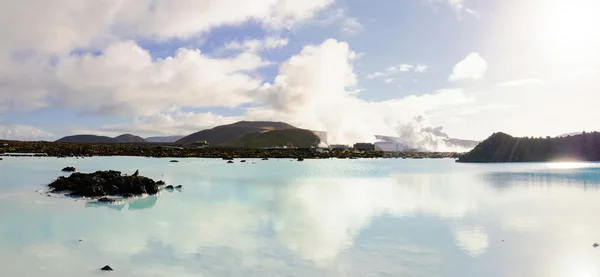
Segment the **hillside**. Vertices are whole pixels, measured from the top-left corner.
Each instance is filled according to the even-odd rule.
[[[316,147],[320,143],[320,139],[316,134],[309,130],[299,129],[285,129],[283,130],[275,130],[261,133],[259,132],[246,134],[229,142],[227,145],[251,148],[285,147],[296,148],[305,148]]]
[[[145,138],[146,141],[150,143],[173,143],[183,138],[185,136],[157,136],[153,137],[149,137]]]
[[[129,134],[124,134],[113,138],[105,136],[90,135],[84,134],[86,135],[77,135],[67,136],[55,141],[57,142],[80,143],[142,143],[146,142],[146,140],[138,136],[133,135]]]
[[[471,151],[461,156],[457,161],[460,162],[477,163],[494,162],[539,162],[561,160],[600,161],[600,133],[596,132],[590,133],[584,133],[579,135],[553,138],[549,137],[545,138],[517,138],[504,133],[495,133],[491,136],[479,144]]]
[[[114,138],[120,143],[143,143],[147,142],[144,138],[130,134],[124,134]]]
[[[72,136],[67,136],[57,140],[55,141],[58,142],[81,143],[117,143],[118,141],[114,138],[104,136],[90,135],[74,135]]]
[[[236,140],[245,135],[255,133],[260,133],[274,130],[297,129],[296,127],[282,122],[265,122],[261,121],[259,122],[242,121],[227,125],[218,126],[214,128],[197,132],[187,136],[175,142],[177,143],[184,144],[191,144],[200,141],[206,141],[211,145],[228,145],[230,141]]]

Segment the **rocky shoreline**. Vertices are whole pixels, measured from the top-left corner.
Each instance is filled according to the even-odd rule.
[[[243,158],[281,158],[304,159],[316,159],[339,158],[345,159],[364,158],[457,158],[460,154],[447,152],[408,152],[386,153],[377,151],[369,152],[360,152],[336,150],[321,152],[311,151],[307,149],[262,149],[210,147],[198,148],[169,144],[139,143],[135,144],[111,144],[77,143],[42,142],[10,141],[0,141],[0,155],[23,154],[29,154],[26,156],[73,157],[112,156],[134,156],[164,158],[222,158],[226,159]]]

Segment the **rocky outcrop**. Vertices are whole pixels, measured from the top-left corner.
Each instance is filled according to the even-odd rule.
[[[66,167],[61,170],[63,172],[75,172],[76,170],[76,168],[74,167]]]
[[[111,171],[99,171],[92,173],[74,173],[67,177],[60,177],[49,185],[50,192],[55,193],[60,193],[67,192],[72,196],[94,197],[111,196],[115,196],[119,195],[125,197],[139,196],[145,194],[153,195],[159,193],[159,185],[153,180],[149,178],[141,176],[133,176],[121,175],[121,172],[109,170]]]

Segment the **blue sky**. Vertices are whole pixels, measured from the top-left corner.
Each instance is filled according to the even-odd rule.
[[[19,139],[52,139],[76,133],[115,135],[126,132],[143,135],[182,135],[239,120],[280,120],[305,128],[328,131],[333,142],[348,143],[359,140],[372,140],[375,134],[393,135],[414,141],[425,141],[432,136],[422,129],[440,126],[452,137],[482,140],[496,130],[522,136],[543,136],[595,129],[593,102],[599,85],[593,81],[600,69],[598,54],[592,49],[600,43],[599,35],[592,28],[598,21],[590,11],[600,6],[592,0],[508,1],[458,0],[304,0],[260,0],[251,4],[235,0],[227,0],[211,6],[205,1],[126,1],[122,4],[85,2],[79,7],[65,0],[52,5],[33,0],[15,1],[0,14],[16,27],[0,26],[0,32],[7,42],[0,50],[0,138]]]

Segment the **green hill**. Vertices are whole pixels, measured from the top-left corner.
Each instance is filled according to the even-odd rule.
[[[218,126],[214,128],[197,132],[187,136],[177,141],[176,143],[183,144],[191,144],[200,141],[206,141],[211,145],[230,145],[230,142],[240,139],[244,135],[256,133],[263,133],[275,130],[298,129],[298,128],[283,122],[276,122],[260,121],[256,122],[244,121],[239,122],[227,125]]]
[[[600,133],[596,132],[590,133],[584,133],[579,135],[551,138],[517,138],[504,133],[496,133],[477,145],[473,150],[459,157],[458,162],[474,163],[497,162],[540,162],[560,160],[600,161]]]
[[[283,130],[276,130],[260,133],[254,133],[246,134],[229,142],[227,145],[251,148],[284,147],[297,148],[305,148],[316,147],[320,142],[319,137],[309,130],[299,129],[287,129]]]

